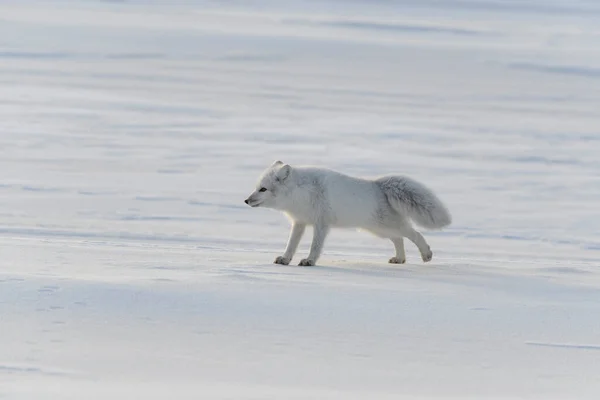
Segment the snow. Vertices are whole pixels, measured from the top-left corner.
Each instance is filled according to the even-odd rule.
[[[265,2],[12,0],[0,3],[0,341],[0,397],[10,399],[202,398],[229,399],[599,398],[600,392],[600,117],[600,55],[597,51],[599,5],[593,1],[347,1]],[[444,231],[424,233],[434,252],[433,262],[423,265],[413,244],[407,244],[407,265],[388,265],[394,246],[362,232],[332,231],[319,266],[307,268],[271,264],[283,252],[289,229],[287,220],[276,211],[250,208],[243,204],[261,171],[277,159],[293,164],[316,164],[363,176],[404,173],[432,187],[452,210],[454,224]],[[308,252],[309,230],[294,261]]]

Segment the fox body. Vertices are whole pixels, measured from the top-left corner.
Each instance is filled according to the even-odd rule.
[[[261,174],[256,189],[244,202],[252,207],[265,207],[279,210],[287,214],[292,222],[292,227],[284,254],[275,259],[275,263],[288,265],[294,255],[307,225],[313,227],[313,239],[308,257],[300,261],[299,265],[306,266],[315,265],[321,254],[326,237],[332,227],[355,228],[368,231],[379,237],[391,239],[397,254],[388,261],[391,263],[404,263],[406,259],[403,238],[407,238],[417,246],[424,262],[431,261],[432,253],[430,247],[421,234],[412,227],[412,222],[427,229],[441,229],[451,223],[451,217],[446,207],[431,190],[415,180],[401,176],[386,176],[372,180],[353,177],[327,169],[312,167],[293,167],[277,160]]]

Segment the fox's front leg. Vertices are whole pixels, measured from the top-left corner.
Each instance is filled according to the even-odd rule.
[[[287,265],[289,264],[295,253],[305,230],[306,225],[298,222],[293,222],[290,234],[286,248],[284,253],[282,256],[278,256],[273,263]]]
[[[321,222],[317,222],[314,226],[313,238],[308,258],[302,259],[299,264],[301,266],[314,266],[321,254],[324,244],[327,235],[329,231],[329,226],[326,224]]]

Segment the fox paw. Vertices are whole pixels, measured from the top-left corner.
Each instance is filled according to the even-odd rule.
[[[407,261],[406,260],[405,258],[393,257],[391,258],[390,258],[388,262],[392,264],[403,264]]]
[[[287,258],[282,256],[278,256],[274,261],[275,264],[288,265],[290,262],[291,261],[290,258]]]
[[[421,254],[422,258],[422,259],[424,262],[428,262],[431,261],[432,257],[432,251],[430,249],[426,252]]]
[[[298,265],[301,266],[314,266],[315,264],[314,260],[308,259],[302,259]]]

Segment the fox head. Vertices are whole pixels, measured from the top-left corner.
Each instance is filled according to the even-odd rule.
[[[245,203],[252,207],[278,208],[278,198],[285,197],[286,183],[290,176],[292,170],[291,166],[279,161],[275,161],[272,165],[263,172],[259,179],[255,190],[245,201]]]

